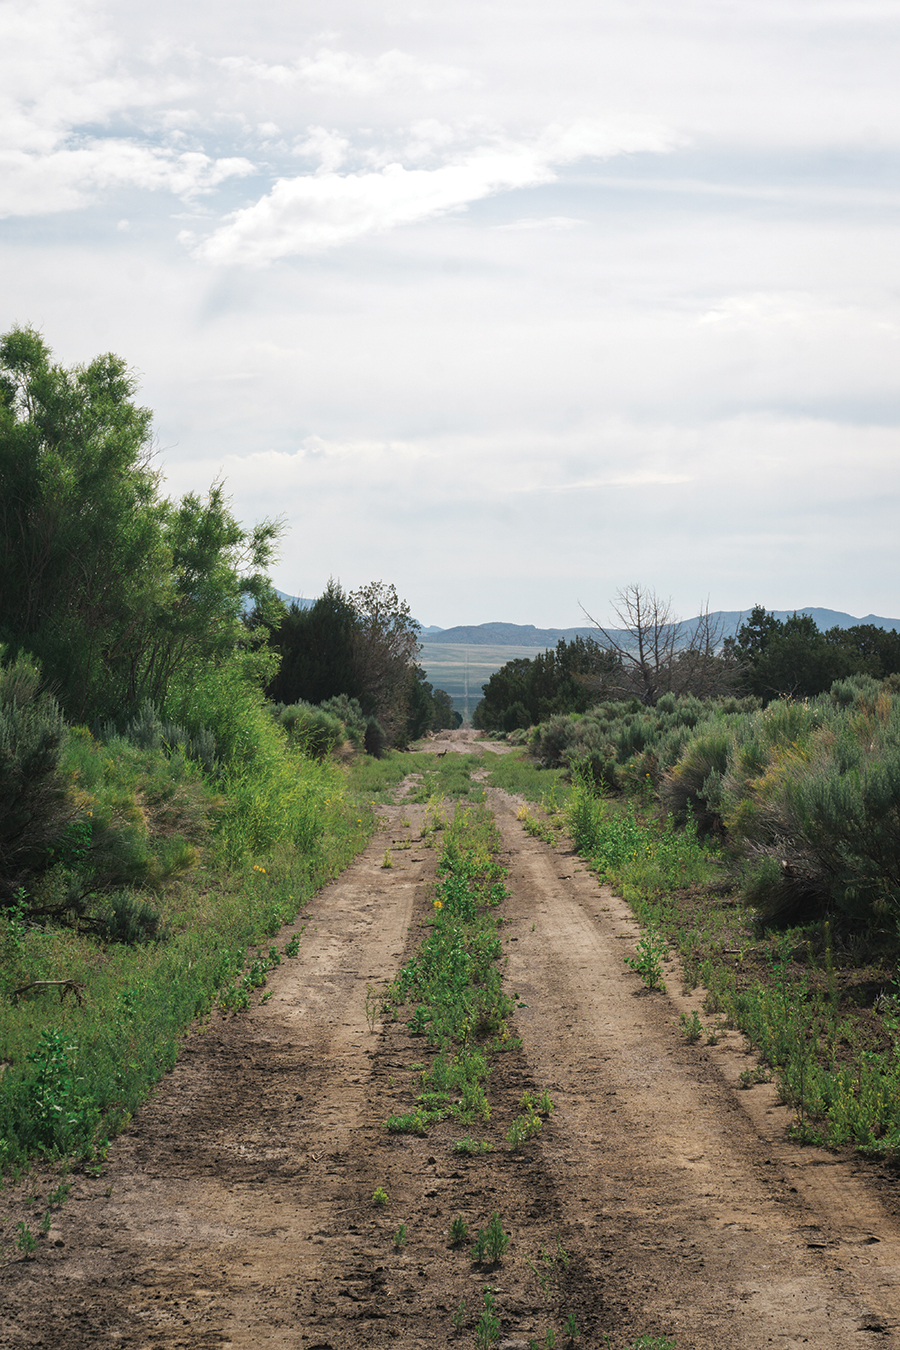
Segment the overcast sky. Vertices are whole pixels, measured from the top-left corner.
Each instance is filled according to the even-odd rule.
[[[241,520],[283,515],[288,526],[274,583],[289,594],[318,595],[332,574],[350,589],[375,578],[393,582],[426,625],[500,621],[566,626],[584,622],[580,604],[604,621],[616,590],[636,580],[672,599],[674,609],[821,606],[897,617],[900,484],[900,0],[305,0],[156,0],[149,6],[57,0],[0,0],[0,329],[31,322],[66,365],[113,349],[141,373],[141,402],[153,408],[168,493],[202,490],[223,476]]]

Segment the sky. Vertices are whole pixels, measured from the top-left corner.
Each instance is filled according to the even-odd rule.
[[[335,576],[347,590],[377,579],[393,583],[423,624],[528,623],[564,627],[610,618],[616,592],[635,582],[672,601],[673,610],[820,607],[897,617],[900,486],[900,0],[304,0],[155,1],[151,7],[71,0],[0,0],[0,332],[31,323],[66,366],[114,350],[140,375],[139,403],[152,408],[165,493],[177,497],[223,478],[240,521],[282,517],[286,529],[272,579],[282,592],[313,597]]]

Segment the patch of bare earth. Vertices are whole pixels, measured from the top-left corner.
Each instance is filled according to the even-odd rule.
[[[494,1287],[503,1345],[525,1347],[554,1326],[561,1346],[565,1312],[576,1316],[582,1346],[622,1348],[642,1333],[673,1336],[679,1350],[811,1346],[824,1348],[900,1346],[900,1243],[894,1178],[854,1159],[787,1143],[787,1115],[768,1086],[741,1092],[737,1075],[748,1062],[734,1034],[714,1046],[688,1046],[678,1027],[679,1012],[700,1006],[698,994],[683,999],[673,967],[667,996],[647,993],[623,963],[637,933],[626,908],[570,854],[530,838],[515,819],[512,798],[489,791],[502,834],[511,894],[503,909],[509,985],[525,1001],[514,1019],[524,1047],[494,1059],[491,1122],[475,1128],[444,1122],[423,1138],[386,1133],[387,1116],[409,1109],[427,1046],[401,1023],[367,1023],[367,990],[388,980],[420,943],[430,913],[435,854],[420,839],[424,808],[405,804],[385,810],[380,833],[351,868],[310,903],[299,956],[271,973],[272,999],[245,1015],[213,1017],[207,1029],[190,1037],[178,1065],[112,1149],[102,1178],[80,1177],[33,1259],[13,1258],[0,1273],[0,1345],[15,1347],[286,1347],[319,1348],[471,1346],[486,1284]],[[501,1265],[486,1271],[448,1241],[450,1221],[461,1213],[473,1232],[497,1211],[511,1240]],[[511,1153],[504,1137],[526,1087],[549,1088],[558,1108],[534,1141]],[[451,1143],[465,1133],[494,1142],[494,1152],[472,1159],[454,1154]],[[7,1234],[23,1200],[7,1191]],[[557,1261],[549,1276],[557,1241],[571,1259],[567,1270]],[[450,1321],[465,1299],[464,1329],[456,1334]],[[391,1197],[381,1210],[371,1203],[378,1185]],[[403,1223],[409,1239],[398,1250],[393,1238]],[[394,866],[380,866],[390,844]]]

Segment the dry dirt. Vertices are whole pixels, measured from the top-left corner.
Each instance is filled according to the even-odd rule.
[[[402,803],[383,809],[380,831],[354,864],[307,907],[299,956],[270,974],[271,999],[248,1013],[214,1018],[186,1041],[179,1063],[111,1150],[103,1176],[78,1178],[33,1259],[17,1258],[0,1270],[0,1345],[15,1347],[316,1348],[473,1346],[485,1285],[495,1289],[501,1347],[524,1349],[554,1328],[561,1347],[566,1314],[575,1315],[581,1346],[623,1350],[642,1335],[671,1338],[680,1350],[900,1347],[900,1183],[888,1169],[787,1141],[788,1115],[768,1085],[741,1091],[738,1074],[749,1064],[740,1036],[728,1034],[715,1046],[687,1044],[679,1028],[679,1013],[700,1007],[702,992],[683,997],[675,965],[668,967],[669,995],[649,994],[623,963],[637,936],[627,908],[570,852],[533,840],[515,819],[516,800],[488,790],[502,834],[511,894],[504,907],[509,986],[525,1001],[514,1018],[523,1049],[497,1057],[491,1079],[492,1120],[477,1134],[495,1143],[494,1153],[467,1159],[450,1151],[462,1131],[447,1121],[422,1139],[385,1133],[385,1118],[412,1105],[413,1065],[427,1059],[425,1044],[401,1024],[367,1024],[367,989],[390,978],[422,939],[436,854],[418,840],[424,808]],[[496,1211],[511,1239],[504,1261],[486,1272],[448,1242],[449,1224],[460,1213],[476,1229]],[[512,1154],[503,1139],[526,1087],[549,1088],[557,1109],[536,1139]],[[428,748],[471,750],[472,738],[456,732]],[[461,1333],[450,1322],[462,1298],[467,1308]],[[8,1225],[23,1194],[5,1193]],[[371,1204],[377,1185],[391,1196],[383,1210]],[[393,1235],[403,1223],[409,1240],[397,1250]],[[380,866],[386,846],[393,846],[393,869]],[[563,1248],[570,1264],[541,1259]],[[39,1177],[28,1182],[34,1193],[53,1184]]]

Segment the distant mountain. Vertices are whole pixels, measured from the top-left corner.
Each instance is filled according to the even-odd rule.
[[[431,643],[473,646],[492,646],[505,645],[545,649],[555,646],[561,637],[570,642],[577,636],[598,638],[598,630],[594,626],[560,629],[492,622],[473,626],[458,626],[445,629],[430,628],[422,631]],[[796,610],[773,611],[775,618],[783,621],[795,612],[811,616],[821,631],[834,627],[847,628],[859,625],[869,624],[889,630],[900,630],[900,620],[871,615],[860,618],[841,612],[819,607],[809,607]],[[722,638],[734,636],[749,615],[749,611],[711,611],[710,618],[718,628]],[[697,617],[683,621],[686,629],[697,621]],[[610,630],[614,635],[619,636],[618,630]]]
[[[280,591],[275,588],[275,594],[287,605],[296,604],[299,608],[303,609],[311,607],[316,602],[312,599],[292,596]]]

